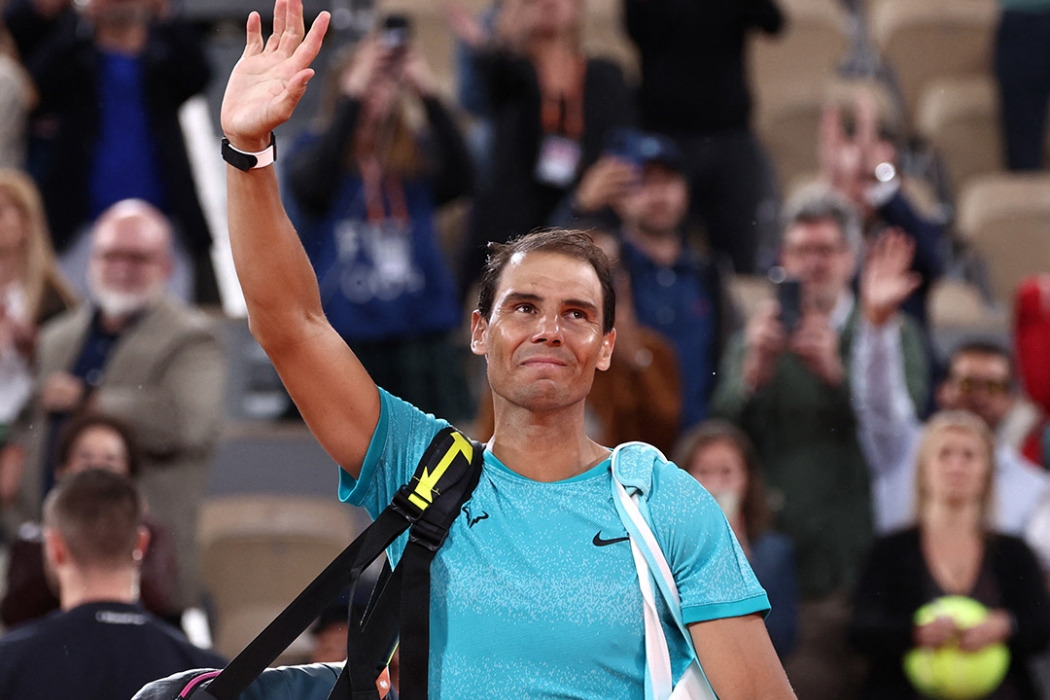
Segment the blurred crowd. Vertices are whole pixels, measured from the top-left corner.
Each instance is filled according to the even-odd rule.
[[[488,243],[549,226],[586,230],[613,261],[618,302],[616,350],[611,367],[596,377],[587,408],[591,437],[607,446],[638,439],[657,446],[714,494],[772,602],[766,625],[800,700],[916,697],[899,660],[911,648],[1008,646],[1012,661],[993,698],[1043,698],[1050,682],[1042,657],[1050,639],[1050,251],[1047,107],[1050,102],[1050,0],[1001,0],[988,21],[987,73],[996,82],[995,171],[1024,190],[1015,219],[1041,206],[1042,239],[1013,237],[1009,215],[999,220],[1001,243],[983,246],[960,235],[963,183],[944,178],[966,154],[936,149],[922,136],[901,67],[878,55],[873,18],[895,0],[812,0],[849,20],[848,50],[821,95],[808,142],[790,144],[814,164],[808,173],[790,169],[755,115],[751,65],[757,42],[790,41],[801,0],[612,0],[636,62],[601,55],[584,40],[594,0],[498,0],[480,9],[443,3],[439,35],[455,43],[455,95],[437,72],[433,45],[412,12],[371,6],[372,30],[328,50],[312,90],[320,92],[317,112],[298,133],[282,133],[277,165],[289,211],[318,279],[325,313],[381,387],[486,439],[494,421],[484,373],[465,349],[465,333]],[[175,0],[0,0],[0,515],[7,562],[0,606],[0,692],[13,669],[3,659],[31,628],[86,604],[66,588],[91,577],[72,542],[90,517],[60,512],[79,488],[118,509],[125,487],[140,495],[126,547],[109,555],[137,581],[102,622],[144,610],[174,630],[208,597],[198,570],[197,528],[224,416],[225,351],[213,243],[178,111],[220,76],[208,57],[205,27],[181,17]],[[943,616],[919,625],[915,610],[947,594],[973,597],[990,611],[982,623],[965,630]],[[1010,320],[948,331],[934,304],[959,283],[971,290],[969,318],[989,309]],[[338,657],[346,627],[322,620],[318,658]],[[165,674],[208,661],[174,646],[156,669]],[[67,619],[71,635],[99,635],[98,630]],[[1025,260],[1031,267],[1001,275],[1004,260]],[[95,485],[78,475],[113,472]],[[933,8],[950,0],[910,0]]]

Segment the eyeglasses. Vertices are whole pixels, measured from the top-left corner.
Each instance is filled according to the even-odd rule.
[[[1011,384],[1009,380],[1003,379],[999,380],[965,376],[952,376],[952,381],[961,392],[965,394],[971,394],[981,391],[991,394],[1005,394],[1009,392],[1011,388]]]
[[[118,263],[122,262],[130,264],[141,265],[151,264],[159,260],[158,256],[154,254],[140,252],[120,250],[109,250],[105,251],[98,251],[94,254],[106,263]]]
[[[846,251],[849,247],[842,245],[816,244],[814,245],[793,245],[785,246],[784,251],[786,254],[799,257],[812,256],[827,258]]]

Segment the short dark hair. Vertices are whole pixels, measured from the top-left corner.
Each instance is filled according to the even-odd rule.
[[[73,447],[82,434],[93,428],[105,428],[117,434],[124,444],[127,457],[129,476],[134,479],[138,477],[141,469],[139,450],[132,433],[126,424],[111,416],[94,413],[78,414],[67,423],[60,434],[56,465],[56,470],[62,469],[71,458]]]
[[[1015,373],[1013,353],[1005,345],[991,339],[978,338],[964,341],[956,346],[951,353],[949,359],[949,370],[959,356],[968,354],[973,355],[992,356],[1001,358],[1006,362],[1009,372],[1009,380],[1013,382]]]
[[[750,439],[738,426],[725,421],[712,419],[703,422],[684,435],[675,447],[674,462],[682,469],[688,471],[691,462],[702,449],[719,442],[725,442],[732,446],[740,455],[745,465],[747,476],[747,486],[741,504],[741,512],[744,517],[746,532],[749,539],[753,540],[770,527],[773,515],[768,503],[763,479],[759,465],[756,451]]]
[[[503,271],[514,255],[535,252],[559,253],[589,263],[596,272],[602,291],[603,334],[607,334],[614,328],[616,298],[611,267],[608,259],[588,234],[582,231],[555,228],[537,230],[512,239],[506,243],[489,242],[488,247],[488,256],[481,278],[477,310],[486,320],[490,320],[497,288]]]
[[[44,504],[44,524],[58,532],[65,541],[74,562],[80,566],[109,569],[119,569],[132,564],[143,513],[142,501],[132,482],[125,476],[101,469],[92,469],[70,475],[57,484],[47,497]]]

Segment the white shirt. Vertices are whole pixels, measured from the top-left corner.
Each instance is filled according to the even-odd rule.
[[[853,406],[858,422],[858,437],[867,459],[871,475],[876,531],[886,533],[914,523],[917,458],[923,427],[916,414],[906,387],[898,318],[877,328],[861,317],[858,326],[852,356],[851,386]],[[996,447],[995,503],[993,521],[998,531],[1021,536],[1035,512],[1037,506],[1050,487],[1050,475],[1027,460],[1010,445],[1000,444]]]

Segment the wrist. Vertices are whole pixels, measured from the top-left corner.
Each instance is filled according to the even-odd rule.
[[[235,134],[226,133],[225,137],[231,146],[238,151],[245,153],[257,153],[266,149],[270,146],[272,137],[272,132],[262,136]]]

